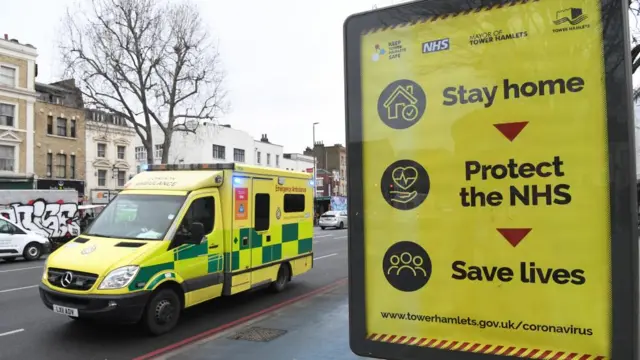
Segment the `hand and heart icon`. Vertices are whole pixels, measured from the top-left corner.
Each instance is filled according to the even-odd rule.
[[[410,191],[409,190],[416,182],[418,178],[418,172],[416,168],[411,166],[401,167],[403,166],[398,166],[391,172],[393,183],[400,189],[389,191],[392,196],[391,201],[406,203],[412,201],[417,195],[416,190]]]
[[[387,167],[384,172],[380,181],[380,187],[383,197],[389,205],[400,210],[410,210],[416,208],[425,200],[429,193],[430,189],[430,178],[425,168],[420,164],[412,160],[406,159],[396,161]]]

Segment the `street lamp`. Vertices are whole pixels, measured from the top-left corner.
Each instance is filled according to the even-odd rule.
[[[313,195],[315,199],[317,192],[317,187],[316,183],[317,179],[316,170],[316,165],[315,146],[315,142],[316,144],[315,137],[315,127],[320,123],[318,122],[314,122],[313,125],[313,143],[312,147],[313,161],[313,186],[314,188]]]

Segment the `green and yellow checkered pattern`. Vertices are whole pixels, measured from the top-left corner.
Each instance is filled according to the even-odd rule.
[[[270,233],[270,238],[258,233],[252,228],[243,228],[234,230],[232,242],[232,252],[225,253],[225,271],[230,272],[247,269],[311,252],[313,239],[313,225],[312,221],[305,221],[288,224],[275,225]],[[246,242],[241,241],[244,238],[248,238]]]

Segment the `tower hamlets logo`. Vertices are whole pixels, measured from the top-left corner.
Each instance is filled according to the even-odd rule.
[[[568,8],[556,12],[556,19],[552,21],[558,28],[553,29],[553,32],[557,33],[562,32],[585,29],[590,27],[590,25],[583,22],[588,19],[588,16],[584,13],[582,8]]]

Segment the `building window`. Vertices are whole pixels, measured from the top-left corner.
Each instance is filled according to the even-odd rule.
[[[155,149],[154,147],[155,153],[155,158],[162,158],[163,154],[163,144],[159,145],[155,145]]]
[[[305,195],[299,194],[284,194],[284,212],[288,213],[293,212],[303,212],[305,209]]]
[[[48,116],[47,119],[47,134],[52,135],[53,135],[53,116]]]
[[[212,154],[214,159],[218,159],[222,160],[226,159],[225,148],[224,146],[217,145],[213,144],[212,147],[213,151]]]
[[[279,155],[277,155],[275,156],[276,164],[275,163],[276,167],[279,167],[280,165],[280,161],[279,163],[280,158]]]
[[[14,119],[15,113],[15,105],[5,104],[0,104],[0,126],[14,127],[15,125]]]
[[[98,170],[98,186],[101,187],[106,187],[106,184],[107,170]]]
[[[269,229],[270,225],[270,195],[263,193],[259,193],[255,195],[254,225],[255,223],[254,230],[257,231],[265,231]]]
[[[234,161],[237,162],[245,162],[245,150],[243,149],[234,149]]]
[[[70,179],[75,179],[76,177],[76,156],[74,155],[70,155],[70,162],[69,166],[70,174]]]
[[[15,171],[15,151],[16,151],[14,146],[4,145],[0,145],[0,171]]]
[[[47,156],[47,163],[46,165],[47,177],[51,178],[53,175],[53,158],[52,153],[48,153]]]
[[[121,160],[124,160],[125,158],[126,147],[124,146],[117,146],[117,158]]]
[[[57,135],[66,137],[67,135],[67,119],[63,118],[57,118]]]
[[[102,143],[98,143],[97,146],[97,157],[104,158],[106,157],[106,144]]]
[[[268,153],[266,156],[266,162],[267,166],[270,166],[271,164],[271,160],[270,162],[271,156],[269,155],[272,155]]]
[[[126,172],[124,171],[118,171],[117,176],[117,186],[122,187],[125,185],[126,179]]]
[[[1,65],[0,66],[0,84],[13,87],[16,85],[16,69],[12,67]]]
[[[66,178],[66,155],[64,154],[57,154],[56,157],[56,177],[59,178]]]
[[[257,154],[257,164],[261,164],[261,152],[258,151]]]
[[[75,138],[76,138],[76,120],[71,120],[70,123],[70,137]]]
[[[135,154],[136,160],[146,160],[146,156],[147,156],[145,147],[143,146],[138,146],[136,147],[135,148]]]

